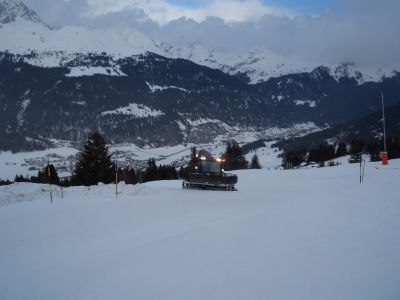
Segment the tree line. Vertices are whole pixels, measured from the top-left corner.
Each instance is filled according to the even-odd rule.
[[[369,155],[370,161],[379,161],[381,158],[381,152],[384,147],[381,140],[366,141],[361,139],[353,139],[349,144],[341,143],[330,144],[326,142],[321,144],[317,147],[307,151],[305,149],[285,151],[283,155],[282,167],[286,169],[294,168],[299,166],[302,164],[313,164],[315,163],[322,167],[326,165],[326,161],[331,166],[335,164],[332,160],[341,157],[348,155],[349,156],[348,161],[351,163],[359,163],[363,154]],[[387,139],[387,151],[390,159],[400,158],[400,136],[392,136]]]
[[[46,165],[42,170],[39,170],[36,176],[29,176],[17,175],[13,182],[49,183],[66,187],[84,185],[86,186],[95,185],[100,182],[107,184],[124,181],[127,184],[135,184],[139,182],[145,182],[157,180],[169,180],[178,178],[177,169],[172,165],[157,165],[154,158],[149,159],[146,167],[144,171],[134,169],[129,167],[119,168],[112,162],[110,153],[103,136],[99,133],[94,133],[89,136],[83,148],[77,155],[77,162],[74,168],[73,175],[69,177],[60,178],[54,165],[50,164]],[[223,154],[224,162],[223,166],[225,170],[252,169],[260,169],[261,167],[257,154],[253,155],[250,164],[246,159],[240,147],[236,141],[227,141],[225,153]],[[193,147],[191,153],[191,159],[188,165],[194,167],[197,150]],[[10,180],[4,181],[0,181],[0,185],[11,184]]]
[[[107,184],[119,182],[123,181],[127,184],[135,184],[139,182],[144,182],[156,180],[178,179],[176,168],[172,165],[163,165],[157,166],[154,159],[149,159],[145,170],[138,173],[132,168],[127,167],[123,168],[119,168],[112,162],[106,142],[103,136],[99,133],[92,133],[89,137],[82,150],[77,156],[78,159],[71,177],[64,178],[60,178],[54,165],[50,164],[39,170],[37,176],[27,176],[17,175],[13,181],[17,182],[48,183],[62,186],[95,185],[100,182]]]
[[[244,154],[239,144],[233,140],[226,143],[226,150],[222,155],[223,161],[222,165],[225,170],[230,171],[228,170],[251,169],[262,169],[257,154],[254,154],[250,162],[250,164],[246,159]],[[190,169],[194,169],[198,162],[197,151],[196,147],[192,147],[191,150],[190,160],[189,161],[188,166]]]

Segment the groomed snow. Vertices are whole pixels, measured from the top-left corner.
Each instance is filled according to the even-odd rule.
[[[114,186],[78,187],[65,189],[63,199],[57,189],[51,206],[46,185],[20,184],[0,187],[0,203],[23,198],[26,202],[0,206],[0,299],[326,299],[396,299],[400,297],[400,205],[398,189],[400,161],[390,161],[390,166],[383,168],[377,163],[367,163],[364,184],[358,183],[358,165],[286,171],[249,170],[237,172],[239,177],[238,192],[225,192],[181,190],[180,181],[156,182],[133,186],[118,185],[121,193],[116,200]]]

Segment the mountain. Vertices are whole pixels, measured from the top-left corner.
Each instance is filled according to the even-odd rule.
[[[265,49],[250,49],[242,53],[234,53],[229,50],[214,49],[206,45],[198,43],[156,41],[141,32],[131,28],[117,27],[105,30],[90,30],[80,27],[68,26],[56,29],[44,23],[37,13],[30,9],[22,1],[8,0],[1,0],[0,5],[0,35],[0,51],[8,51],[15,54],[37,53],[34,60],[30,61],[31,64],[47,67],[54,67],[63,66],[67,61],[75,59],[76,55],[93,53],[99,54],[104,52],[116,59],[144,53],[148,51],[170,58],[182,58],[190,60],[198,64],[217,69],[253,84],[265,81],[271,78],[295,73],[310,72],[321,65],[317,63],[307,63],[282,56]],[[400,66],[389,66],[369,67],[357,66],[350,62],[345,62],[339,65],[325,64],[330,70],[331,75],[337,79],[344,77],[354,77],[361,83],[369,81],[380,81],[382,77],[390,77],[394,75],[394,70],[400,70]]]
[[[289,57],[285,57],[265,49],[253,49],[243,53],[237,54],[224,51],[218,51],[199,43],[180,44],[171,45],[167,43],[159,43],[158,45],[164,52],[162,55],[175,58],[184,58],[209,67],[219,69],[231,75],[234,75],[252,84],[264,82],[271,78],[283,76],[284,75],[309,72],[322,65],[317,63],[308,63],[297,61]],[[331,76],[338,80],[342,78],[354,78],[360,83],[364,83],[370,81],[378,82],[384,77],[391,77],[400,69],[400,65],[395,65],[375,67],[365,67],[356,65],[350,62],[345,62],[339,65],[333,64],[323,64],[329,71]]]
[[[60,29],[53,29],[48,27],[42,23],[34,22],[24,19],[18,19],[18,21],[5,24],[0,30],[0,38],[2,42],[0,46],[1,50],[17,54],[27,54],[33,51],[39,54],[35,61],[31,61],[32,64],[47,67],[61,66],[68,60],[75,59],[76,55],[92,53],[100,53],[105,52],[116,58],[121,57],[125,57],[146,52],[147,51],[160,52],[153,40],[141,33],[133,29],[125,28],[115,28],[108,30],[89,30],[79,27],[64,27]]]
[[[388,105],[400,100],[400,74],[377,83],[359,84],[355,79],[345,78],[338,81],[324,68],[318,68],[309,73],[293,74],[270,79],[266,82],[252,85],[218,70],[199,65],[187,60],[166,58],[153,53],[148,53],[115,60],[106,54],[83,55],[59,67],[48,68],[31,65],[25,61],[25,57],[3,52],[0,56],[0,122],[5,131],[0,133],[3,148],[7,148],[17,136],[29,137],[28,142],[51,138],[80,141],[92,130],[102,130],[112,142],[131,142],[144,145],[174,145],[187,142],[211,142],[217,135],[225,134],[234,128],[251,128],[261,131],[270,127],[286,128],[301,123],[313,122],[317,126],[324,127],[347,122],[379,109],[379,92],[384,90]],[[34,57],[34,52],[28,60]]]
[[[380,92],[386,93],[388,106],[400,100],[400,73],[394,73],[375,82],[367,81],[354,65],[346,64],[332,68],[324,66],[300,68],[300,64],[281,58],[274,57],[269,64],[268,59],[273,54],[263,51],[250,52],[236,61],[233,55],[212,50],[202,45],[195,44],[183,47],[155,41],[143,34],[132,29],[121,28],[99,31],[93,31],[76,27],[52,28],[43,23],[38,16],[21,2],[9,0],[2,0],[2,16],[7,20],[0,29],[0,126],[5,129],[0,132],[1,150],[22,150],[43,148],[50,144],[52,139],[58,139],[81,142],[93,130],[103,131],[110,142],[129,142],[150,146],[173,145],[190,142],[206,143],[232,132],[250,130],[257,131],[263,139],[265,130],[273,128],[290,128],[306,123],[314,129],[343,124],[380,109]],[[281,69],[294,74],[271,73],[275,66],[272,61],[281,61]],[[264,69],[264,77],[255,72],[255,68]],[[224,64],[231,59],[234,68]]]
[[[355,121],[348,122],[344,124],[336,126],[300,137],[280,142],[275,145],[285,150],[296,150],[305,149],[309,150],[318,147],[318,145],[328,141],[331,142],[343,142],[349,144],[354,139],[362,139],[366,141],[383,140],[383,133],[382,112],[378,111],[367,115]],[[400,103],[385,107],[386,133],[387,137],[400,136]]]
[[[37,13],[26,6],[22,1],[8,0],[0,0],[0,24],[9,24],[16,21],[19,18],[23,20],[35,23],[39,23],[45,25],[45,24]]]

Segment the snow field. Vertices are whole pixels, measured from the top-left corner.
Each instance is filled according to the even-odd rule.
[[[226,192],[182,190],[180,181],[153,182],[134,186],[118,185],[122,192],[116,200],[114,185],[101,185],[89,188],[79,187],[65,189],[63,200],[57,189],[52,206],[45,185],[21,184],[0,187],[0,203],[10,199],[12,194],[23,194],[28,202],[0,206],[0,266],[0,299],[258,299],[398,299],[400,294],[399,276],[400,272],[400,203],[397,189],[400,161],[392,161],[388,168],[380,168],[379,164],[368,163],[364,183],[358,183],[358,169],[355,165],[287,171],[248,170],[239,172],[238,192]]]

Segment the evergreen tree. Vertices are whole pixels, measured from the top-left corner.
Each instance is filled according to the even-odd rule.
[[[24,177],[23,175],[16,175],[14,181],[15,182],[30,182],[30,180],[28,176]]]
[[[383,150],[383,147],[380,142],[376,141],[372,141],[366,145],[366,150],[370,155],[370,161],[379,161],[381,160],[381,156],[380,153],[382,148]]]
[[[251,161],[250,165],[250,169],[261,169],[261,164],[260,166],[259,160],[257,154],[254,154]]]
[[[352,140],[350,149],[349,153],[350,155],[349,162],[352,163],[358,163],[361,161],[362,155],[365,145],[364,141],[358,140],[359,139],[356,139]]]
[[[400,158],[400,137],[399,135],[395,135],[387,138],[387,149],[389,156],[390,159]]]
[[[168,171],[168,167],[164,165],[160,165],[158,168],[158,176],[159,180],[163,180],[167,179]]]
[[[199,160],[197,156],[197,150],[195,146],[191,148],[191,151],[190,160],[188,164],[188,168],[191,170],[194,170],[197,165]]]
[[[331,160],[335,158],[336,153],[335,152],[335,145],[332,145],[330,144],[327,149],[327,159],[324,161],[329,160]]]
[[[325,166],[324,162],[335,158],[336,156],[335,150],[335,146],[327,143],[323,143],[319,145],[318,144],[318,148],[312,149],[309,151],[307,161],[308,163],[312,163],[316,162],[317,163],[321,166]]]
[[[227,143],[227,146],[226,151],[224,155],[225,161],[225,169],[227,170],[231,170],[246,169],[248,166],[248,162],[247,162],[243,153],[240,147],[236,141],[232,141]]]
[[[304,150],[300,150],[296,151],[292,150],[293,151],[288,151],[284,153],[284,157],[283,159],[282,166],[286,169],[290,169],[298,166],[305,161],[306,153],[306,151]]]
[[[230,163],[232,160],[233,155],[232,154],[231,142],[229,140],[226,144],[226,150],[224,154],[223,153],[224,162],[224,166],[225,170],[230,170]]]
[[[68,177],[66,178],[61,178],[60,181],[59,185],[63,187],[68,187],[72,186],[72,180]]]
[[[54,165],[50,164],[43,169],[44,170],[39,170],[37,176],[32,176],[31,178],[31,182],[38,183],[49,183],[58,185],[60,184],[60,180]]]
[[[337,148],[335,156],[337,157],[341,157],[347,155],[347,147],[345,143],[340,143]]]
[[[137,184],[138,181],[135,170],[132,168],[125,168],[124,171],[124,176],[125,184]]]
[[[175,166],[171,165],[169,165],[167,171],[167,175],[166,179],[169,180],[178,179],[178,174],[176,169]]]
[[[108,151],[105,140],[101,134],[96,132],[90,135],[82,151],[78,155],[78,162],[76,163],[73,178],[73,183],[77,185],[85,185],[87,186],[94,185],[100,182],[107,184],[113,182],[115,179],[115,167],[111,160],[111,156]]]
[[[148,160],[148,165],[145,171],[144,178],[144,182],[158,180],[159,178],[159,174],[157,166],[154,158]]]
[[[160,165],[158,168],[158,179],[161,180],[166,180],[177,179],[178,177],[177,172],[174,166],[172,165]]]
[[[9,180],[10,179],[4,180],[0,179],[0,186],[5,185],[9,185],[13,183]]]

